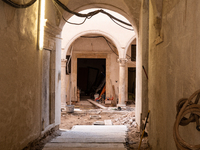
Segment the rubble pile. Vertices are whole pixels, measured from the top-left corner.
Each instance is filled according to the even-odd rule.
[[[135,112],[130,112],[120,117],[113,120],[113,125],[127,125],[128,128],[133,127],[137,127],[137,124],[135,120]]]

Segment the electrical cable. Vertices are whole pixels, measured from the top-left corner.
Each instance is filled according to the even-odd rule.
[[[71,59],[72,55],[73,47],[72,45],[70,51],[71,49],[71,53],[69,59],[67,63],[67,73],[69,73],[69,63]]]
[[[26,8],[34,4],[37,0],[32,0],[29,2],[25,4],[18,4],[10,0],[1,0],[4,2],[8,4],[13,7],[18,8]]]
[[[85,23],[86,20],[91,18],[93,16],[87,16],[89,17],[86,16],[84,21],[81,23],[73,23],[66,20],[59,9],[56,4],[58,4],[54,1],[56,0],[52,0],[52,1],[54,4],[54,5],[64,20],[66,22],[70,24],[76,25],[80,25],[84,23]],[[108,40],[103,36],[93,36],[91,37],[87,36],[83,36],[81,37],[90,38],[97,38],[101,37],[105,39],[108,45],[113,52],[118,56],[118,54],[116,54],[112,48],[111,48],[109,44],[110,44],[116,49],[118,49],[114,46],[116,45],[114,45]],[[127,54],[125,55],[129,57],[128,59],[131,59],[135,61],[137,60],[134,58],[133,58]],[[109,16],[110,14],[106,12]],[[112,14],[110,17],[111,19]],[[63,5],[65,6],[64,3]],[[113,19],[112,20],[115,22]],[[134,31],[133,29],[132,31]]]
[[[110,45],[110,43],[106,40],[107,43],[111,50],[118,56],[119,56],[112,48]]]
[[[130,29],[123,26],[118,23],[112,18],[110,18],[113,22],[125,29],[132,31],[135,31],[132,29]]]
[[[196,128],[199,132],[200,130],[200,124],[199,120],[200,116],[200,104],[198,104],[200,97],[200,90],[198,90],[192,94],[187,100],[187,98],[183,98],[178,101],[177,104],[176,109],[177,107],[177,112],[176,119],[174,125],[173,131],[173,135],[177,148],[177,149],[182,150],[195,150],[200,149],[200,144],[198,145],[192,145],[188,143],[182,139],[179,133],[179,125],[184,126],[188,125],[191,122],[196,122]],[[188,118],[184,117],[188,114],[190,114]],[[192,102],[192,101],[196,96],[195,102]]]
[[[66,6],[58,0],[54,0],[55,4],[56,3],[62,8],[66,11],[79,17],[83,17],[87,18],[84,20],[89,19],[95,15],[99,13],[102,13],[110,17],[113,22],[122,27],[128,30],[135,31],[132,29],[130,29],[123,26],[116,22],[117,21],[128,26],[132,27],[132,25],[117,18],[105,11],[101,9],[90,12],[86,14],[83,14],[75,12],[71,10]],[[79,24],[74,23],[70,23],[72,24],[79,25]],[[67,22],[66,19],[65,20],[63,16],[62,16],[65,21]],[[84,23],[85,21],[82,23],[80,25]]]
[[[110,17],[111,17],[116,20],[117,20],[122,23],[128,26],[131,26],[132,28],[132,25],[121,20],[115,17],[108,13],[103,10],[102,9],[93,11],[86,14],[83,14],[72,11],[66,6],[58,0],[54,0],[58,5],[68,12],[75,15],[79,17],[90,17],[91,15],[91,17],[101,12],[102,13],[103,13],[109,16]]]
[[[43,48],[43,50],[52,51],[51,49]]]
[[[110,45],[112,45],[116,50],[116,48],[106,37],[102,36],[80,36],[83,38],[101,38],[105,39],[105,40],[107,44],[114,53],[118,56],[119,56],[112,48]]]
[[[115,17],[107,12],[103,10],[102,9],[87,13],[88,14],[83,14],[72,11],[66,6],[58,0],[54,0],[54,2],[55,2],[61,7],[68,12],[75,15],[79,17],[85,17],[85,20],[81,23],[73,23],[66,20],[62,14],[61,12],[62,17],[64,20],[65,21],[70,24],[77,25],[81,25],[88,19],[89,19],[95,15],[99,13],[101,13],[105,14],[110,17],[111,20],[118,25],[124,28],[125,29],[132,31],[134,31],[133,29],[129,29],[129,28],[123,26],[116,22],[117,21],[128,26],[132,27],[132,25],[121,20]],[[34,4],[37,0],[32,0],[29,2],[25,4],[19,4],[12,2],[14,1],[8,0],[1,0],[4,2],[8,4],[13,7],[18,8],[26,8]]]
[[[75,25],[82,25],[84,22],[85,24],[85,22],[87,19],[87,17],[85,17],[84,21],[80,23],[74,23],[67,21],[64,17],[62,13],[57,6],[57,2],[56,4],[54,0],[52,0],[53,3],[55,7],[58,11],[62,17],[64,21],[70,24]]]
[[[117,47],[110,42],[108,39],[105,37],[104,36],[81,36],[82,38],[104,38],[110,48],[116,55],[119,56],[113,49],[112,47],[114,47],[117,50]],[[125,55],[129,57],[128,59],[133,59],[135,61],[135,58],[133,58],[127,54]],[[111,47],[111,46],[113,46]]]
[[[68,23],[74,25],[80,25],[84,24],[87,19],[87,17],[85,17],[84,21],[80,23],[73,23],[66,20],[62,14],[62,16],[63,20]]]

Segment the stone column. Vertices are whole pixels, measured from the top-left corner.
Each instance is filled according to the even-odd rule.
[[[119,66],[119,100],[117,106],[118,107],[126,107],[125,101],[126,97],[126,92],[125,94],[126,89],[125,91],[126,85],[125,87],[126,83],[125,81],[126,81],[125,73],[126,71],[126,63],[128,60],[124,58],[120,58],[119,60],[118,58]]]
[[[65,81],[66,73],[66,65],[67,59],[61,59],[61,108],[65,108],[66,104],[66,79]]]

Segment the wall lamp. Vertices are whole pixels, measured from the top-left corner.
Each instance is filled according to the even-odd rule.
[[[38,40],[39,46],[39,50],[42,50],[44,45],[44,27],[46,23],[45,16],[45,0],[40,0],[40,13],[39,17],[40,15],[39,28],[39,42]]]

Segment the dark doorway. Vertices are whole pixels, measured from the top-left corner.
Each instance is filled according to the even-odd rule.
[[[80,96],[81,96],[80,99],[83,100],[87,99],[88,98],[93,98],[95,92],[101,83],[105,80],[106,74],[106,59],[81,58],[78,58],[77,61],[77,86],[80,90],[81,91]]]
[[[135,90],[136,80],[136,68],[128,68],[128,98],[129,102],[133,102],[134,104],[135,100],[135,92],[136,88]]]

